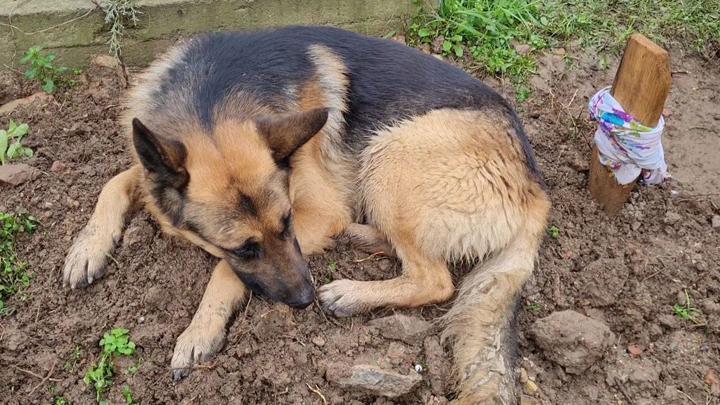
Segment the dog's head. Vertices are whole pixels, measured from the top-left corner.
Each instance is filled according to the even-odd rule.
[[[293,228],[293,213],[289,193],[289,171],[287,163],[292,154],[321,129],[327,121],[328,113],[326,109],[314,109],[306,112],[268,116],[242,122],[229,121],[217,123],[212,134],[166,139],[159,136],[137,119],[133,119],[133,143],[139,160],[146,170],[148,193],[159,214],[183,236],[216,256],[223,257],[247,286],[256,292],[294,307],[304,308],[314,301],[315,292],[308,266],[301,253]]]

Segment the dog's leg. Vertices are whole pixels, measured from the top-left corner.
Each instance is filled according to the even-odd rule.
[[[345,235],[349,237],[354,247],[370,254],[381,254],[385,256],[395,256],[396,254],[392,246],[381,232],[374,227],[370,225],[356,223],[352,223],[345,230]]]
[[[174,379],[178,380],[188,375],[193,365],[207,360],[221,348],[225,337],[226,325],[246,295],[246,288],[224,259],[218,263],[214,270],[206,289],[199,307],[190,324],[177,340],[174,350],[171,366]]]
[[[99,196],[97,204],[88,223],[76,238],[66,257],[63,272],[63,284],[72,288],[85,287],[104,275],[108,258],[121,235],[128,214],[136,207],[139,200],[138,192],[138,185],[141,169],[138,165],[133,167],[115,176],[104,186]]]
[[[444,258],[434,260],[426,256],[416,245],[413,237],[393,237],[395,251],[402,262],[402,275],[394,279],[379,281],[357,281],[344,279],[335,281],[319,288],[319,297],[325,309],[337,316],[348,316],[380,307],[388,306],[397,307],[413,307],[447,300],[453,295],[454,289],[452,279]]]

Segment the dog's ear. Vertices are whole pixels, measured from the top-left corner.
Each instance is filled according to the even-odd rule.
[[[302,112],[283,114],[259,118],[255,121],[257,129],[265,138],[268,145],[273,152],[273,158],[277,161],[282,161],[288,157],[322,129],[328,118],[328,108],[320,108]]]
[[[185,146],[180,142],[161,139],[150,130],[138,119],[134,118],[132,121],[133,133],[133,143],[141,163],[149,172],[157,176],[157,179],[169,186],[178,189],[184,186],[187,182],[189,178],[188,174],[184,167],[187,152]]]

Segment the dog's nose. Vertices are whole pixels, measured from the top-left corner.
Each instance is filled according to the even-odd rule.
[[[301,293],[294,297],[294,299],[286,303],[290,306],[297,309],[303,309],[307,307],[312,304],[315,299],[315,290],[313,286],[309,288],[305,288]]]

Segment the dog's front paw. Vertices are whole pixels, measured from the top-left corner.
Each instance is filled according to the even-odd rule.
[[[205,323],[201,325],[192,323],[180,336],[177,340],[174,350],[171,366],[173,379],[177,381],[189,375],[194,365],[209,360],[222,346],[225,334],[224,327],[214,327],[210,326]]]
[[[337,317],[348,317],[366,310],[362,297],[362,292],[364,289],[364,282],[344,279],[341,279],[322,286],[318,290],[318,296],[323,308],[326,312],[330,313]]]
[[[87,286],[104,275],[106,268],[107,259],[114,245],[114,241],[112,237],[105,237],[97,232],[94,228],[86,227],[80,233],[71,247],[65,260],[63,272],[63,286],[69,286],[74,289]]]

